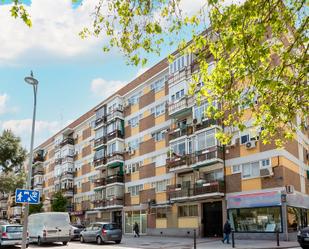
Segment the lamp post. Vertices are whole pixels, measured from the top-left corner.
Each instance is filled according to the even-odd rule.
[[[33,158],[33,152],[34,138],[35,128],[36,108],[37,94],[38,80],[33,77],[33,73],[31,70],[30,76],[24,78],[25,82],[33,86],[34,99],[33,116],[32,123],[31,140],[29,157],[29,161],[27,169],[27,176],[26,189],[31,189],[32,166]],[[24,249],[26,248],[27,240],[28,223],[29,207],[29,203],[26,203],[25,207],[24,216],[23,234],[22,239],[22,247],[20,248]]]

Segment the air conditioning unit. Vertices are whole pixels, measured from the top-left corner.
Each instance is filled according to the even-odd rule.
[[[270,168],[266,168],[260,169],[260,176],[262,177],[266,177],[273,176],[273,172],[271,166]]]
[[[256,147],[256,142],[254,139],[253,141],[249,141],[245,144],[247,149],[251,149]]]
[[[286,185],[286,190],[287,194],[293,194],[294,192],[294,186],[292,185]]]

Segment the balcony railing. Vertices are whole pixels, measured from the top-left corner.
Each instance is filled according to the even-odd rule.
[[[61,190],[65,198],[66,197],[72,197],[74,193],[74,191],[73,187],[65,187],[67,188],[62,188]]]
[[[62,147],[68,144],[73,145],[74,145],[74,139],[69,137],[64,139],[63,139],[61,143],[60,144],[61,148]]]
[[[181,166],[188,165],[189,163],[189,159],[191,158],[186,155],[182,155],[184,156],[174,156],[166,159],[166,164],[167,162],[168,169],[173,169]]]
[[[117,109],[115,110],[111,113],[107,115],[107,122],[117,117],[122,118],[124,117],[123,110],[119,109]]]
[[[191,135],[193,132],[193,127],[191,126],[182,126],[184,127],[179,127],[170,131],[169,134],[169,141],[170,141],[177,138],[184,136]]]
[[[91,206],[91,205],[90,201],[82,201],[81,206],[81,207],[83,211],[90,210]]]
[[[60,165],[62,162],[62,158],[56,158],[54,162],[55,162],[55,165]]]
[[[96,167],[100,167],[106,164],[106,158],[104,157],[100,158],[98,158],[93,160],[94,165],[95,169]]]
[[[37,166],[33,168],[33,175],[35,176],[36,175],[40,175],[44,174],[44,168],[41,166]]]
[[[107,135],[106,137],[107,141],[111,140],[115,138],[119,138],[123,139],[124,137],[124,135],[122,131],[120,130],[117,130],[113,131],[108,134]]]
[[[197,124],[196,125],[196,131],[204,129],[209,127],[213,125],[216,125],[221,126],[222,124],[219,120],[211,119],[208,119],[204,120],[201,122]]]
[[[124,204],[124,202],[123,198],[112,198],[114,199],[106,200],[106,207],[121,206],[125,205]]]
[[[117,183],[117,182],[119,183],[123,183],[124,181],[124,176],[122,175],[111,175],[113,176],[108,176],[106,180],[107,185],[108,184]]]
[[[176,102],[169,104],[168,108],[170,116],[171,115],[172,115],[184,110],[185,110],[193,106],[194,102],[194,98],[192,97],[184,97],[184,98]]]
[[[100,146],[106,143],[106,137],[102,137],[97,139],[94,141],[94,146],[95,148]]]
[[[94,208],[102,208],[106,206],[106,200],[102,199],[100,200],[96,200],[92,201],[92,202],[94,206]]]
[[[106,123],[106,116],[101,116],[103,117],[98,117],[95,121],[95,127],[97,127],[104,123],[105,121]]]
[[[211,164],[214,162],[223,160],[223,151],[222,147],[218,146],[217,146],[207,149],[195,152],[194,154],[191,154],[191,163],[195,166],[206,164]]]
[[[196,197],[207,194],[216,193],[220,193],[221,196],[225,191],[224,184],[224,182],[220,181],[215,181],[213,182],[206,182],[201,185],[197,185],[189,187],[182,187],[178,185],[172,185],[168,186],[167,191],[169,199],[187,198],[192,197]]]
[[[96,188],[101,187],[106,185],[106,179],[102,177],[100,178],[98,178],[93,180],[94,186]]]
[[[113,154],[108,156],[107,155],[106,163],[107,165],[112,164],[116,162],[122,162],[124,161],[124,157],[123,152],[113,152]]]

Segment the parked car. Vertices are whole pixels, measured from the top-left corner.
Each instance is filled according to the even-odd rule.
[[[80,241],[81,243],[86,242],[96,242],[97,244],[101,244],[107,241],[113,241],[118,244],[121,242],[122,236],[122,232],[118,225],[114,223],[98,222],[91,224],[87,227],[81,232]]]
[[[69,214],[64,212],[47,212],[41,213],[33,214],[29,216],[29,236],[30,242],[36,242],[39,246],[43,243],[50,242],[62,242],[64,246],[70,241],[71,235],[70,237],[71,229]]]
[[[74,224],[72,225],[71,226],[71,240],[80,240],[80,235],[81,231],[85,229],[85,226],[78,224]]]
[[[21,245],[22,244],[22,240],[23,226],[22,226],[18,224],[6,224],[4,225],[0,225],[0,247],[5,246],[17,245]],[[28,247],[29,241],[27,238],[27,242],[26,247]]]
[[[300,245],[303,249],[309,249],[309,227],[307,227],[299,230],[297,235],[298,241]]]

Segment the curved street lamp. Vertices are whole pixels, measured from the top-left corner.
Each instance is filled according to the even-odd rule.
[[[37,92],[38,85],[39,81],[33,77],[33,73],[31,70],[30,76],[28,76],[24,78],[25,82],[33,86],[34,100],[33,117],[32,122],[31,141],[29,157],[29,162],[27,168],[27,176],[26,189],[31,189],[32,166],[33,158],[33,148],[34,142],[35,126],[36,112]],[[27,241],[28,221],[29,209],[29,205],[27,202],[25,206],[24,217],[23,233],[22,240],[22,247],[20,248],[25,249],[26,247]]]

